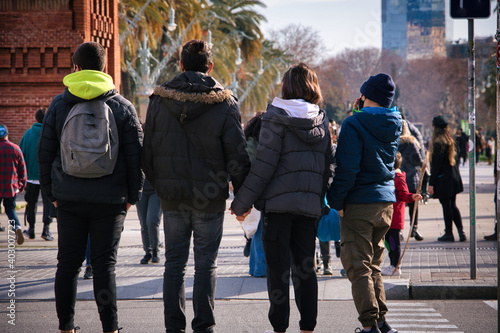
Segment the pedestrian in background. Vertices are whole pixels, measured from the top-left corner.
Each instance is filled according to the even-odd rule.
[[[194,243],[194,276],[193,299],[194,317],[191,323],[193,332],[215,332],[214,302],[216,285],[216,272],[218,251],[223,231],[223,223],[226,201],[229,196],[229,176],[237,194],[250,168],[238,105],[230,90],[226,89],[209,74],[213,67],[211,46],[202,40],[191,40],[182,47],[180,65],[182,73],[155,89],[150,98],[145,126],[145,135],[143,155],[143,166],[147,177],[160,197],[164,220],[165,246],[165,265],[163,293],[165,324],[167,332],[184,332],[186,328],[185,301],[185,274],[188,261],[191,235]]]
[[[393,203],[396,202],[394,180],[395,175],[394,162],[402,129],[402,119],[397,107],[390,108],[394,97],[395,86],[391,77],[383,72],[369,78],[360,88],[361,96],[353,103],[356,110],[353,115],[344,120],[335,155],[336,163],[335,175],[327,196],[329,205],[339,211],[341,231],[341,246],[340,257],[348,278],[352,285],[352,294],[364,332],[397,333],[386,321],[387,306],[380,266],[382,262],[384,250],[384,236],[390,227],[393,211]]]
[[[53,100],[44,118],[38,146],[38,160],[40,168],[40,181],[42,192],[57,208],[58,241],[58,261],[55,279],[55,290],[56,308],[61,332],[75,333],[76,328],[74,322],[78,277],[84,259],[89,234],[90,236],[90,255],[94,278],[93,283],[94,295],[102,326],[103,332],[118,332],[115,271],[118,247],[127,210],[140,199],[143,183],[143,174],[141,168],[142,131],[137,114],[133,105],[117,93],[111,76],[103,72],[106,62],[106,51],[98,42],[88,42],[80,45],[73,54],[74,72],[64,77],[63,82],[67,89]],[[100,106],[107,112],[109,123],[116,125],[116,129],[87,125],[96,123],[101,124],[95,116],[80,123],[80,127],[77,133],[82,137],[90,131],[95,134],[99,133],[104,138],[112,138],[110,153],[103,156],[113,155],[116,143],[118,143],[116,162],[109,174],[98,177],[91,175],[80,177],[70,175],[67,163],[61,157],[77,153],[61,144],[63,134],[71,134],[62,130],[70,111],[87,105]],[[88,137],[75,143],[90,144],[97,137]],[[86,161],[90,167],[96,167],[96,162]]]
[[[405,172],[400,169],[403,161],[402,155],[398,150],[394,164],[395,172],[395,177],[394,181],[395,185],[395,189],[396,201],[393,205],[393,214],[390,228],[385,235],[385,243],[388,250],[390,261],[390,265],[383,269],[381,273],[384,276],[401,275],[401,269],[398,265],[401,254],[401,232],[404,228],[405,203],[414,203],[422,198],[420,194],[410,193],[407,185]],[[397,271],[395,272],[396,267],[398,267]]]
[[[495,144],[494,140],[491,136],[486,142],[486,144],[485,155],[487,159],[488,165],[492,165],[492,157],[494,153],[494,150]]]
[[[15,232],[18,245],[22,245],[24,242],[24,238],[20,223],[16,211],[16,197],[18,193],[23,192],[26,186],[27,179],[25,161],[20,147],[8,140],[8,128],[4,125],[0,125],[0,202],[2,202],[7,216],[14,232]]]
[[[441,115],[434,117],[432,121],[433,131],[431,150],[431,174],[429,182],[429,192],[434,198],[438,198],[442,206],[445,226],[445,234],[438,238],[438,241],[449,242],[454,242],[453,229],[453,222],[457,228],[460,241],[466,241],[467,239],[463,229],[461,214],[456,204],[456,195],[464,190],[458,164],[457,151],[455,144],[447,118]]]
[[[24,197],[27,203],[25,211],[25,218],[28,222],[29,228],[26,233],[30,239],[35,239],[35,227],[37,211],[37,206],[40,192],[39,171],[39,167],[37,159],[37,147],[43,120],[46,110],[42,108],[37,110],[35,114],[36,121],[31,128],[26,131],[20,142],[20,147],[23,153],[26,163],[28,180]],[[43,208],[43,213],[42,217],[43,225],[43,229],[41,237],[47,241],[53,241],[54,239],[50,231],[50,226],[55,209],[50,201],[42,194]]]
[[[459,165],[461,160],[463,160],[462,165],[464,165],[467,160],[468,152],[467,145],[468,147],[468,136],[463,132],[462,128],[458,128],[456,132],[456,138],[455,136],[456,144],[457,149],[458,147],[458,151]]]
[[[406,183],[408,191],[415,194],[420,181],[420,168],[423,162],[423,157],[421,154],[421,148],[418,141],[410,132],[407,122],[403,119],[403,127],[399,142],[398,150],[402,156],[401,171],[403,171],[406,177]],[[418,230],[418,206],[415,206],[414,200],[407,203],[409,208],[410,226],[412,222],[412,218],[414,217],[413,228],[409,237],[413,237],[418,241],[422,241],[424,238]]]
[[[266,277],[266,267],[264,250],[262,238],[262,213],[260,213],[260,220],[256,232],[250,239],[251,241],[249,257],[249,275],[256,277]],[[251,163],[255,160],[262,122],[262,117],[265,112],[259,112],[251,119],[250,119],[244,128],[244,132],[247,143],[247,147],[248,153]]]
[[[144,184],[142,197],[136,205],[138,215],[141,227],[141,235],[143,247],[145,253],[144,257],[140,260],[140,264],[147,264],[151,263],[155,264],[160,262],[159,254],[160,234],[161,208],[160,199],[146,177]]]
[[[248,176],[231,205],[232,212],[240,219],[254,206],[264,214],[262,236],[266,261],[267,281],[270,306],[268,316],[275,333],[285,332],[289,325],[290,304],[289,299],[290,269],[297,304],[300,314],[300,332],[312,332],[316,326],[318,289],[314,263],[316,228],[316,222],[322,213],[322,204],[332,170],[332,148],[326,113],[317,106],[322,97],[316,73],[303,62],[289,68],[283,76],[281,94],[283,98],[275,98],[262,117],[262,124],[256,156]]]

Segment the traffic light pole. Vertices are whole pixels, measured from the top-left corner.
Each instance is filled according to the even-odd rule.
[[[497,41],[496,56],[497,71],[496,84],[496,151],[495,158],[496,162],[494,165],[496,169],[495,185],[495,206],[496,210],[495,227],[495,231],[497,234],[497,282],[498,290],[500,290],[500,280],[498,280],[498,276],[500,276],[500,240],[498,236],[498,226],[497,224],[500,219],[500,184],[498,174],[499,174],[500,158],[500,10],[500,0],[497,0],[497,29],[495,37]],[[497,310],[497,323],[500,323],[500,312]],[[499,304],[499,300],[497,300],[497,309]]]
[[[475,173],[475,149],[476,145],[475,126],[476,113],[475,110],[475,55],[474,32],[474,19],[468,19],[468,68],[469,86],[468,84],[469,99],[468,103],[469,109],[469,143],[472,147],[469,147],[469,171],[470,221],[470,279],[476,279],[477,264],[476,261],[476,213],[475,194],[476,190]]]

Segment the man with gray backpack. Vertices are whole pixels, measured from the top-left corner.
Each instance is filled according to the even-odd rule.
[[[141,168],[142,131],[134,105],[117,93],[111,76],[103,72],[106,61],[106,51],[99,43],[88,42],[79,46],[73,55],[74,72],[64,77],[63,82],[67,89],[53,100],[44,118],[38,148],[38,158],[40,170],[40,181],[42,192],[57,207],[58,241],[58,262],[55,280],[56,308],[61,332],[75,333],[74,316],[78,275],[84,260],[88,234],[90,237],[90,254],[94,276],[94,294],[102,325],[103,332],[118,332],[116,296],[115,267],[119,241],[128,209],[140,199],[144,177]]]

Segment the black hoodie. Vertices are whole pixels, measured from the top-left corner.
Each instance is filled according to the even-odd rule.
[[[250,168],[238,105],[230,90],[227,90],[213,78],[200,72],[187,71],[156,88],[150,99],[144,131],[145,135],[142,161],[144,172],[159,196],[164,210],[183,211],[190,210],[210,212],[220,212],[225,210],[225,204],[228,197],[228,180],[232,181],[235,193],[239,190]]]

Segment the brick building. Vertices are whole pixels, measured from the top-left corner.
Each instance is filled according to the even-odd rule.
[[[70,73],[72,68],[71,55],[81,43],[89,41],[99,42],[107,49],[108,64],[105,71],[113,77],[116,87],[120,87],[120,54],[118,30],[118,0],[0,0],[0,124],[6,124],[10,132],[9,139],[17,144],[24,133],[35,121],[34,114],[39,107],[47,108],[54,97],[64,91],[62,81],[64,76]]]

